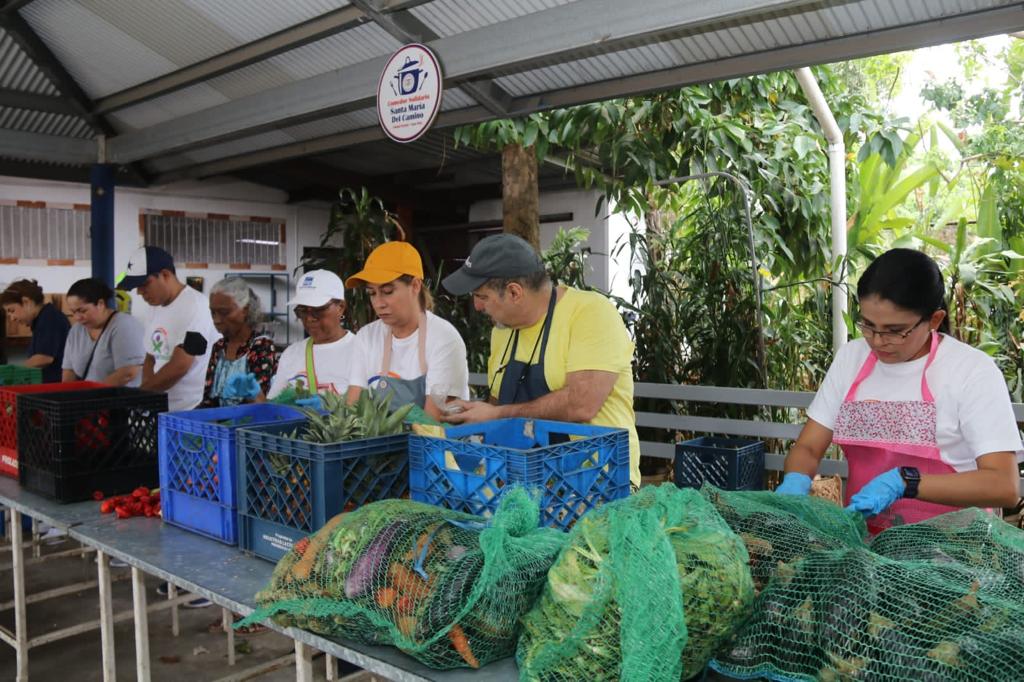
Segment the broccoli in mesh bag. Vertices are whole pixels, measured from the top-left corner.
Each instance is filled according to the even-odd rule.
[[[700,672],[717,649],[749,613],[754,593],[744,546],[697,491],[659,485],[586,514],[573,526],[567,545],[548,574],[547,584],[536,606],[525,616],[517,653],[521,679],[598,682],[602,680],[677,681]]]
[[[567,538],[556,530],[538,527],[539,505],[521,489],[508,490],[493,518],[487,519],[405,500],[383,500],[335,517],[315,535],[301,541],[278,563],[269,585],[256,596],[261,608],[241,623],[252,623],[271,616],[280,624],[367,643],[393,645],[430,667],[442,669],[464,666],[475,668],[514,653],[520,618],[540,594],[546,573]]]
[[[870,547],[816,551],[778,571],[754,604],[754,615],[711,665],[724,674],[740,678],[765,677],[775,680],[913,680],[980,682],[1024,679],[1024,631],[1024,584],[1021,573],[1024,556],[1024,533],[978,510],[964,510],[936,517],[925,522],[888,529],[875,538]]]

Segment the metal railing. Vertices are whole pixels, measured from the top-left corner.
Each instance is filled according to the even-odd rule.
[[[814,393],[806,392],[636,382],[634,389],[634,397],[680,402],[715,404],[725,407],[748,406],[771,408],[788,408],[800,417],[791,421],[775,421],[764,419],[743,419],[648,412],[636,412],[636,426],[676,432],[711,433],[793,442],[799,434],[803,424],[804,412],[814,398]],[[641,441],[641,453],[645,456],[673,459],[676,447],[669,442]],[[824,458],[818,471],[823,475],[847,476],[846,460]],[[776,453],[765,453],[765,468],[771,471],[782,471],[786,452]],[[469,385],[486,387],[486,375],[472,372]],[[1024,421],[1024,404],[1014,402],[1013,411],[1019,425]],[[1021,490],[1024,497],[1024,480],[1021,480]]]

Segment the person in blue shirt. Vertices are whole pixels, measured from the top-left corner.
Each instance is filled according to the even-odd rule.
[[[31,327],[32,334],[28,350],[29,356],[24,366],[42,369],[42,383],[59,383],[62,379],[62,367],[64,350],[70,327],[68,320],[53,304],[44,302],[43,290],[35,280],[24,279],[13,282],[0,295],[0,301],[9,319]]]

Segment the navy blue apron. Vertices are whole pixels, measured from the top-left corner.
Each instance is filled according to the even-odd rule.
[[[544,362],[557,296],[557,287],[553,285],[550,299],[541,334],[536,341],[528,362],[518,361],[516,357],[520,331],[516,329],[512,334],[503,359],[509,358],[497,371],[503,371],[497,401],[499,405],[503,405],[530,402],[550,393],[544,371]],[[540,347],[540,354],[535,364],[530,364],[537,352],[538,343]],[[507,352],[511,343],[511,353]]]

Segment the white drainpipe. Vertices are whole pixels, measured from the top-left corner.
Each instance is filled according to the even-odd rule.
[[[827,142],[830,174],[832,255],[834,263],[840,263],[840,269],[833,273],[832,321],[833,333],[833,349],[837,350],[848,341],[848,332],[844,315],[848,310],[846,290],[842,286],[845,273],[845,258],[847,254],[847,220],[846,205],[845,146],[842,133],[810,68],[797,68],[795,74],[822,129]]]

